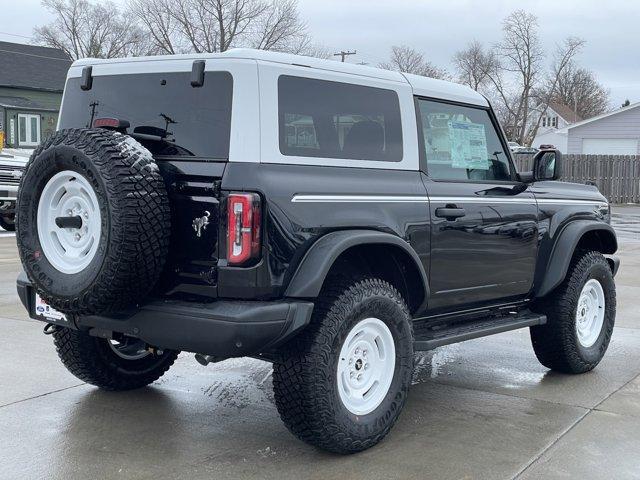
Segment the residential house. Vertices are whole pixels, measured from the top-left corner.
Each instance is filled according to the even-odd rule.
[[[72,62],[61,49],[5,42],[0,41],[0,137],[4,137],[4,146],[16,148],[33,148],[55,130],[67,72]]]
[[[566,105],[558,103],[552,102],[548,107],[545,114],[540,121],[536,136],[531,144],[534,147],[539,148],[541,144],[553,145],[560,149],[564,144],[566,138],[556,133],[566,128],[570,125],[583,120],[575,111]]]
[[[570,154],[598,154],[621,155],[640,155],[640,102],[584,120],[572,123],[564,127],[538,134],[535,139],[533,145],[537,147],[541,144],[552,144],[562,152]]]

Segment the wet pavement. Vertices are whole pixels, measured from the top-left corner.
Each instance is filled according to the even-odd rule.
[[[185,353],[164,377],[150,387],[127,393],[104,392],[82,383],[67,372],[58,361],[50,338],[41,334],[42,324],[28,320],[15,295],[14,280],[20,268],[13,237],[0,238],[0,479],[121,479],[227,479],[258,478],[369,479],[487,479],[538,478],[623,479],[640,478],[640,278],[640,207],[623,207],[614,209],[613,222],[620,235],[622,265],[618,277],[618,319],[609,351],[599,367],[586,375],[572,376],[551,373],[536,361],[526,329],[458,344],[416,355],[416,369],[409,401],[395,428],[380,445],[358,455],[342,456],[327,454],[297,441],[281,424],[272,400],[270,364],[252,359],[233,359],[205,368]]]

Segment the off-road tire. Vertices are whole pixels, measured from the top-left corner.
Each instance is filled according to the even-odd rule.
[[[170,232],[170,207],[164,182],[150,153],[129,136],[102,129],[71,129],[58,131],[35,150],[28,163],[20,185],[17,204],[17,242],[22,264],[40,296],[54,308],[69,314],[102,314],[120,310],[140,302],[156,283],[162,271],[168,252]],[[69,274],[58,271],[46,257],[39,240],[37,216],[40,197],[47,182],[59,171],[74,171],[88,181],[97,198],[101,217],[100,237],[97,251],[90,264],[80,272]]]
[[[534,310],[547,315],[547,324],[531,327],[530,332],[532,344],[538,360],[546,367],[559,372],[572,374],[583,373],[594,369],[602,359],[608,347],[614,327],[616,307],[616,290],[611,269],[601,253],[594,251],[579,251],[574,254],[565,279],[550,295],[534,305]],[[603,288],[605,297],[605,311],[604,322],[598,338],[591,347],[585,348],[578,340],[576,329],[576,312],[579,298],[582,290],[587,281],[592,278],[597,280]]]
[[[413,369],[413,332],[411,318],[405,301],[396,289],[383,280],[372,278],[354,280],[347,277],[335,277],[328,280],[316,304],[310,325],[287,345],[280,360],[274,363],[273,382],[276,405],[282,419],[289,430],[303,441],[326,450],[343,454],[362,451],[380,442],[388,433],[396,421],[405,403],[410,385]],[[369,414],[357,416],[344,407],[337,391],[337,362],[342,344],[354,325],[367,317],[374,317],[384,321],[394,337],[395,353],[395,369],[390,387],[380,405]]]
[[[104,338],[92,337],[88,333],[67,328],[58,328],[53,333],[54,343],[59,357],[69,372],[81,380],[105,390],[115,391],[136,389],[148,385],[158,379],[172,366],[179,352],[168,350],[163,351],[162,355],[149,355],[141,359],[131,360],[121,358],[114,353]]]
[[[0,227],[7,231],[11,232],[15,231],[15,214],[9,214],[7,215],[0,215]]]

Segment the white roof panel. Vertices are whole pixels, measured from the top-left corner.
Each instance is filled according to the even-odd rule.
[[[221,53],[210,53],[152,56],[108,59],[96,59],[92,58],[76,60],[71,67],[81,67],[86,65],[119,64],[147,62],[169,61],[231,59],[259,60],[276,63],[291,64],[332,71],[406,83],[406,79],[398,72],[377,68],[337,61],[284,53],[254,49],[237,48]]]
[[[469,87],[461,84],[412,74],[403,74],[412,87],[415,95],[453,101],[485,107],[489,105],[485,97]]]
[[[259,60],[269,62],[307,66],[313,68],[411,84],[415,95],[460,102],[485,107],[489,104],[484,97],[469,87],[456,83],[415,75],[402,73],[373,67],[284,53],[252,49],[242,49],[238,48],[221,53],[209,53],[106,59],[82,59],[74,62],[68,76],[79,76],[81,67],[87,65],[111,65],[109,72],[113,71],[113,66],[117,64],[135,66],[134,71],[144,71],[143,62],[150,62],[154,64],[153,70],[162,69],[160,62],[169,61],[182,64],[191,60],[239,59],[248,60]]]

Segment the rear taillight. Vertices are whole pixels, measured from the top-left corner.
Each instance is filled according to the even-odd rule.
[[[241,265],[258,258],[260,254],[261,240],[261,203],[259,195],[243,193],[241,194],[231,194],[228,196],[227,209],[228,218],[227,229],[227,260],[229,265]]]

